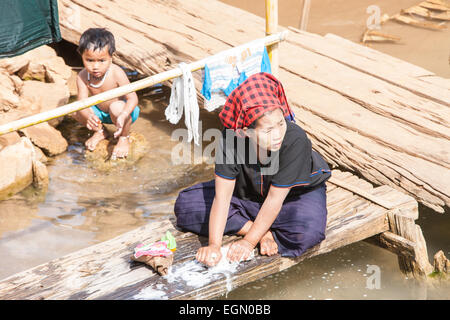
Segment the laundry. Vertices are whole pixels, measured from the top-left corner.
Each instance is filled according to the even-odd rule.
[[[271,73],[271,69],[270,60],[265,46],[263,40],[256,40],[243,47],[239,47],[211,57],[207,59],[203,74],[203,83],[201,92],[204,97],[205,109],[212,111],[224,105],[228,95],[238,86],[250,76],[256,73],[261,72]]]
[[[193,138],[195,144],[199,146],[199,134],[198,130],[199,114],[199,108],[197,99],[197,95],[192,74],[186,63],[180,63],[179,66],[182,72],[182,76],[175,79],[173,83],[171,94],[168,107],[165,110],[166,119],[173,124],[177,124],[181,118],[184,110],[185,124],[188,131],[188,137],[187,141],[190,142]]]
[[[163,276],[167,274],[170,266],[172,265],[174,256],[173,252],[176,251],[176,244],[175,239],[168,230],[161,240],[155,243],[146,245],[142,244],[137,245],[131,258],[132,260],[144,263],[152,267],[158,273]]]

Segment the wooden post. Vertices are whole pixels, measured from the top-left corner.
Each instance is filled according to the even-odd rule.
[[[278,0],[265,0],[266,26],[266,37],[277,32],[278,24]],[[278,77],[279,60],[278,57],[278,44],[273,44],[267,47],[269,57],[271,62],[271,66],[272,74],[276,77]]]
[[[303,0],[302,18],[301,19],[299,29],[302,30],[306,30],[308,22],[310,9],[311,1],[312,0]]]
[[[414,243],[414,256],[399,255],[398,258],[400,268],[402,272],[410,278],[422,279],[432,272],[433,268],[429,262],[428,257],[425,239],[424,238],[420,226],[415,224],[414,217],[408,216],[408,214],[401,210],[393,210],[387,214],[388,216],[391,232],[400,236],[401,237]]]

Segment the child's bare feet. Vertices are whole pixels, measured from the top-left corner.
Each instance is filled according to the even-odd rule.
[[[266,255],[270,256],[274,255],[278,253],[278,247],[274,239],[271,231],[269,230],[262,238],[259,243],[260,245],[260,254],[262,255]]]
[[[129,137],[127,136],[120,136],[116,145],[113,150],[112,157],[112,159],[123,158],[127,157],[128,156],[129,146]]]
[[[86,148],[91,151],[94,151],[99,142],[107,138],[107,130],[104,128],[100,129],[102,130],[96,131],[94,133],[85,143]]]

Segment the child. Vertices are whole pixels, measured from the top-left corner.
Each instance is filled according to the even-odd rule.
[[[82,57],[83,63],[85,68],[77,76],[78,100],[84,99],[91,95],[95,95],[105,91],[119,87],[130,83],[124,71],[118,66],[112,63],[112,56],[115,51],[115,41],[112,33],[103,28],[90,28],[83,33],[80,39],[78,51]],[[140,110],[137,105],[138,101],[137,94],[133,92],[124,96],[103,102],[86,109],[76,112],[73,116],[76,120],[84,125],[95,133],[85,143],[87,149],[93,151],[100,141],[107,138],[108,132],[102,123],[115,124],[117,129],[113,136],[119,140],[113,150],[111,159],[127,157],[129,148],[129,138],[130,126],[138,117]]]
[[[175,203],[175,211],[178,227],[205,236],[209,235],[209,245],[199,249],[196,256],[197,260],[210,266],[216,265],[221,259],[221,248],[223,234],[236,234],[244,237],[232,243],[227,254],[228,261],[246,260],[259,242],[261,254],[270,256],[279,253],[283,256],[296,257],[325,238],[326,219],[327,215],[325,182],[331,175],[329,167],[320,155],[312,150],[310,141],[301,127],[286,119],[294,120],[293,115],[288,105],[281,83],[272,75],[265,73],[257,73],[250,77],[231,93],[219,116],[225,127],[216,155],[215,180],[198,184],[181,191]],[[239,151],[239,142],[244,142],[245,148]],[[229,133],[231,129],[236,133],[232,137]],[[226,161],[218,161],[220,155]]]

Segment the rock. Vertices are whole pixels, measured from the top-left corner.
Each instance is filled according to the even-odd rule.
[[[130,135],[130,149],[127,158],[121,159],[111,160],[111,155],[114,147],[117,141],[111,138],[100,141],[95,150],[93,151],[86,150],[86,159],[90,166],[103,171],[108,171],[117,167],[119,168],[133,165],[146,154],[148,146],[147,141],[143,135],[139,133],[133,132]],[[110,137],[113,135],[110,132]]]
[[[446,257],[443,251],[441,250],[434,255],[434,272],[443,273],[450,273],[450,262]]]
[[[25,53],[24,55],[16,56],[16,57],[0,59],[0,67],[8,72],[8,74],[13,74],[23,68],[27,66],[30,60],[30,59]]]
[[[26,66],[19,70],[18,75],[22,80],[35,80],[45,82],[46,78],[46,69],[44,65],[40,62],[38,61],[39,62],[30,61]]]
[[[19,94],[23,85],[23,82],[21,78],[15,75],[10,75],[10,78],[13,82],[15,87],[15,91]]]
[[[36,63],[40,61],[48,59],[57,56],[56,51],[50,47],[46,45],[35,48],[19,56],[14,57],[10,58],[0,59],[0,68],[7,70],[9,74],[13,74],[19,71],[23,68],[26,68],[28,64],[32,61]]]
[[[16,144],[16,143],[20,142],[20,137],[18,133],[16,132],[10,132],[12,133],[5,134],[0,136],[0,151],[4,148],[10,145]]]
[[[55,83],[63,85],[67,85],[68,80],[72,75],[72,68],[66,65],[62,57],[56,56],[55,57],[45,60],[41,62],[45,70],[46,81],[48,82]]]
[[[0,199],[5,199],[22,190],[33,182],[32,162],[33,152],[32,145],[28,138],[22,136],[18,142],[7,146],[0,150]]]
[[[69,100],[70,94],[67,86],[55,83],[47,83],[31,80],[29,81],[24,81],[20,94],[21,105],[32,114],[38,113],[54,109],[59,106],[67,104]],[[48,121],[51,125],[55,127],[61,122],[63,117],[62,117]]]
[[[78,74],[76,71],[72,70],[71,72],[71,76],[68,80],[67,83],[68,89],[69,87],[70,96],[77,96],[78,94],[77,82],[76,84]]]
[[[18,107],[20,103],[20,99],[18,94],[17,94],[15,81],[11,78],[7,72],[0,70],[0,112],[7,112],[14,108],[14,109]]]
[[[49,123],[44,122],[21,130],[35,145],[42,149],[45,154],[49,156],[53,156],[64,152],[67,150],[68,144],[60,132],[48,124]]]
[[[37,160],[45,164],[46,163],[48,162],[48,159],[42,150],[38,147],[34,145],[35,154],[36,160]]]
[[[37,188],[47,190],[49,182],[49,176],[47,168],[43,163],[36,159],[35,159],[32,164],[33,178],[33,186]]]

